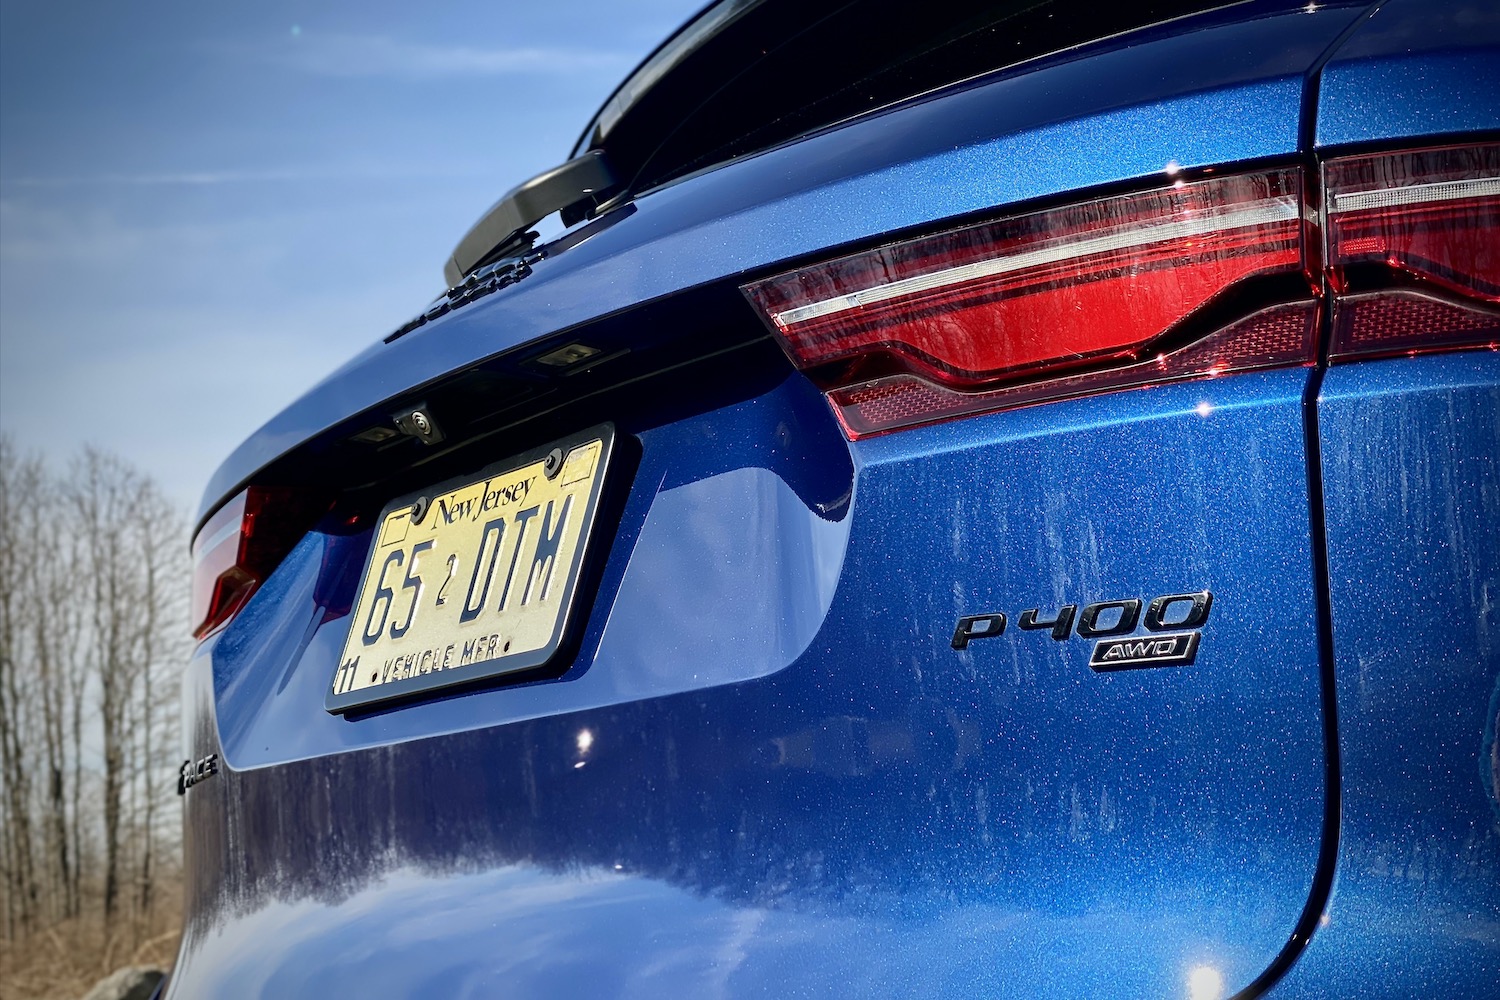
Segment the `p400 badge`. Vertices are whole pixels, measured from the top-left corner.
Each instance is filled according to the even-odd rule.
[[[1139,598],[1095,602],[1084,606],[1064,605],[1049,619],[1042,619],[1040,607],[1021,611],[1016,626],[1024,631],[1047,631],[1055,641],[1065,641],[1075,635],[1096,640],[1088,665],[1099,672],[1151,667],[1192,665],[1202,636],[1197,629],[1207,621],[1214,596],[1208,591],[1158,596],[1147,605]],[[999,637],[1005,633],[1008,620],[1004,612],[962,616],[957,622],[951,644],[957,650],[966,649],[972,641]],[[1149,634],[1133,635],[1142,623]]]

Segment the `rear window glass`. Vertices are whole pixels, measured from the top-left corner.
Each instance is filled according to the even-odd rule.
[[[694,44],[665,70],[660,57],[649,61],[603,109],[578,147],[607,148],[611,163],[637,192],[693,171],[757,151],[892,103],[1017,63],[1175,17],[1225,5],[1222,1],[1188,0],[1100,4],[1046,0],[947,0],[926,4],[892,0],[764,0],[756,5],[733,0],[734,16],[722,18],[715,31],[691,33],[717,9],[711,7],[679,35]]]

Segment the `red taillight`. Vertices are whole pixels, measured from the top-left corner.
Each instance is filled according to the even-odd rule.
[[[1313,362],[1315,338],[1311,287],[1294,277],[1304,273],[1301,179],[1295,169],[1176,183],[1168,189],[1082,203],[945,233],[803,269],[747,286],[746,293],[771,322],[792,359],[825,389],[852,438],[951,417],[1115,388],[1273,365]],[[1231,296],[1250,278],[1293,275],[1290,295],[1301,303],[1245,317],[1232,337],[1228,329],[1205,336],[1199,317]]]
[[[1108,391],[1296,363],[1310,364],[1315,352],[1317,307],[1314,303],[1295,303],[1267,308],[1180,349],[1130,364],[975,392],[958,392],[910,374],[892,375],[829,391],[829,397],[851,440],[925,422]]]
[[[1500,144],[1476,144],[1409,152],[1354,156],[1331,160],[1324,166],[1330,286],[1335,293],[1331,358],[1417,352],[1487,344],[1494,347],[1500,335]]]
[[[305,491],[281,488],[250,487],[226,503],[199,530],[192,548],[193,561],[192,616],[194,637],[201,638],[228,622],[330,505]]]

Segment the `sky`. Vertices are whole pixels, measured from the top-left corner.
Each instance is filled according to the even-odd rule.
[[[564,160],[585,123],[623,77],[704,0],[443,3],[138,0],[0,0],[0,428],[24,451],[42,453],[59,469],[87,443],[113,451],[155,477],[171,498],[193,511],[214,468],[244,438],[352,354],[406,321],[442,290],[442,263],[465,230],[511,186]]]

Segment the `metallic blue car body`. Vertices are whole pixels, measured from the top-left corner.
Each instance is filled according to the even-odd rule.
[[[1336,887],[1328,909],[1329,917],[1284,986],[1289,996],[1326,996],[1332,982],[1343,996],[1486,996],[1500,976],[1495,913],[1500,906],[1496,726],[1500,718],[1500,632],[1494,595],[1500,592],[1500,478],[1495,474],[1500,437],[1500,356],[1488,352],[1335,366],[1326,376],[1319,402],[1333,620],[1343,812]]]
[[[1225,988],[1279,996],[1491,996],[1500,973],[1500,765],[1495,746],[1500,678],[1500,355],[1485,351],[1258,373],[1052,403],[848,443],[818,390],[796,373],[738,397],[708,388],[671,422],[612,416],[640,448],[572,665],[555,680],[469,690],[340,717],[323,711],[371,533],[310,532],[226,629],[202,644],[185,674],[186,757],[218,752],[227,767],[185,797],[189,923],[168,996],[1187,996],[1207,969]],[[1140,180],[1166,168],[1286,160],[1392,140],[1500,130],[1500,17],[1478,4],[1392,1],[1384,6],[1248,4],[941,93],[665,186],[510,288],[354,359],[240,446],[208,486],[204,515],[271,461],[455,370],[609,320],[633,337],[669,341],[695,332],[632,328],[632,309],[694,289],[1016,203]],[[957,616],[1209,589],[1214,614],[1191,670],[1092,673],[1087,642],[1027,631],[955,652],[949,642]]]
[[[1161,174],[1168,164],[1191,167],[1295,155],[1306,70],[1359,12],[1359,8],[1333,7],[1207,27],[1187,35],[1167,35],[1091,59],[1032,69],[887,112],[670,185],[632,203],[630,215],[565,253],[538,263],[531,277],[389,344],[372,345],[268,423],[225,461],[204,491],[204,515],[260,468],[297,445],[404,390],[486,358],[707,282],[875,237],[1020,202]]]

